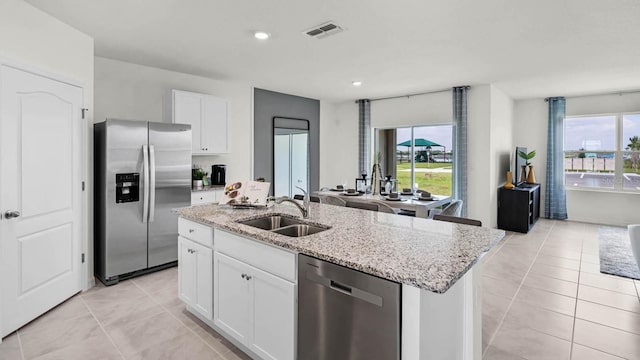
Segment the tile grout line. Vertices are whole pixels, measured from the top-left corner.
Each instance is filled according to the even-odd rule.
[[[140,290],[159,306],[167,313],[189,331],[195,335],[199,339],[208,347],[214,351],[214,352],[220,356],[221,360],[226,359],[223,353],[222,354],[216,349],[204,340],[199,334],[189,327],[166,308],[163,304],[159,303],[156,299],[132,279],[132,283],[137,286]]]
[[[18,331],[16,331],[16,335],[18,340],[20,350],[22,359],[25,360],[25,357],[24,352],[20,335],[20,332]]]
[[[110,342],[114,347],[122,359],[126,359],[120,349],[115,343],[111,336],[110,336],[106,330],[103,325],[95,315],[90,307],[86,302],[81,293],[80,295],[80,299],[87,309],[92,316],[98,324],[100,328],[109,340]]]
[[[577,319],[577,308],[579,299],[578,299],[580,287],[582,284],[578,283],[578,288],[576,296],[576,304],[574,310],[574,315],[572,333],[570,360],[572,358],[574,345],[577,344],[615,357],[619,357],[618,355],[609,353],[609,352],[602,349],[595,348],[588,345],[577,343],[575,341],[575,327]],[[633,334],[636,333],[631,332],[604,324],[585,319],[580,318],[581,321],[585,321],[596,325],[603,326],[608,328]],[[578,276],[578,282],[582,273],[582,261],[580,263],[580,270]],[[592,303],[604,306],[609,306],[607,305],[593,302]],[[587,285],[583,285],[585,286],[602,289],[597,287]],[[582,242],[582,249],[584,249],[584,239]],[[591,302],[586,300],[579,300],[582,301]],[[581,253],[581,260],[582,260],[582,251]],[[622,309],[618,310],[627,311]],[[615,307],[611,307],[615,309]],[[623,359],[622,357],[619,358]]]
[[[487,347],[483,353],[483,357],[493,342],[495,338],[503,324],[505,319],[524,283],[524,281],[531,270],[542,248],[546,242],[550,233],[555,226],[554,222],[547,232],[545,236],[545,240],[541,243],[536,253],[536,256],[532,260],[530,265],[522,279],[515,293],[509,303],[506,310],[502,316],[497,327],[495,331],[491,336],[488,343],[487,342]]]
[[[577,315],[578,299],[580,287],[580,280],[582,272],[582,261],[584,246],[584,239],[582,239],[581,242],[580,261],[579,259],[578,275],[575,299],[574,312],[572,327],[571,343],[570,350],[570,360],[573,356],[573,350],[575,342],[574,343],[575,337],[575,332]]]

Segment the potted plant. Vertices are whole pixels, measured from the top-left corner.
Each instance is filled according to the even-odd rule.
[[[202,178],[206,176],[206,174],[203,169],[199,168],[193,168],[192,171],[192,187],[195,188],[202,188],[203,184]]]
[[[535,184],[536,182],[534,172],[534,167],[530,162],[535,156],[537,151],[533,150],[528,153],[521,151],[518,152],[519,157],[525,160],[526,162],[525,167],[528,166],[529,170],[528,174],[526,178],[526,182],[529,184]]]

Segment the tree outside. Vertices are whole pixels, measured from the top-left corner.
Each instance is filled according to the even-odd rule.
[[[631,172],[638,173],[638,166],[640,163],[640,139],[637,135],[629,138],[630,143],[627,145],[626,150],[632,151],[631,152],[628,160],[625,160],[625,173]],[[627,171],[628,168],[631,171]]]

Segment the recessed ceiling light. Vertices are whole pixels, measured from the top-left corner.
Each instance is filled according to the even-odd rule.
[[[270,36],[270,34],[266,32],[262,31],[257,31],[254,33],[254,37],[257,39],[261,40],[265,40],[269,38]]]
[[[352,85],[357,87],[362,85],[362,82],[360,81],[354,81],[353,80]]]

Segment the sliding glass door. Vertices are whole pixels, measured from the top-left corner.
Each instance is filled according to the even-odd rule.
[[[425,190],[437,195],[451,195],[452,191],[452,125],[436,125],[434,126],[419,126],[383,129],[376,129],[376,154],[382,154],[382,169],[383,173],[397,179],[399,192],[406,188],[415,191],[416,188]]]

